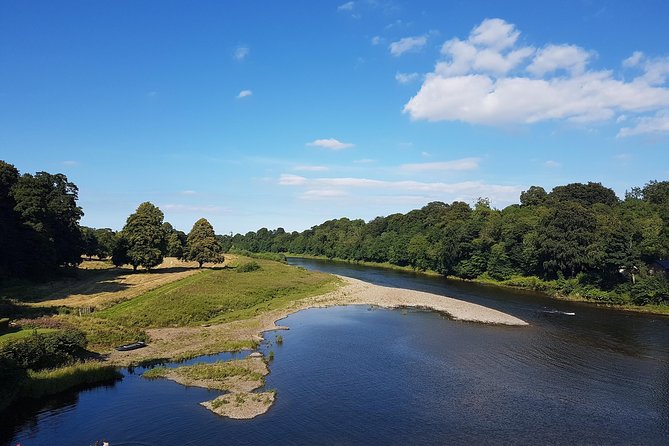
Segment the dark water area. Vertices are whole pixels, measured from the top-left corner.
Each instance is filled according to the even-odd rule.
[[[451,281],[408,273],[311,260],[291,259],[293,264],[359,278],[382,285],[424,290],[497,308],[528,321],[531,327],[503,327],[451,321],[434,312],[386,310],[357,306],[305,310],[280,321],[291,329],[280,332],[284,342],[277,346],[274,333],[268,333],[260,351],[275,354],[265,388],[277,390],[277,401],[268,413],[252,420],[231,420],[217,416],[197,404],[221,394],[217,391],[182,386],[168,380],[146,380],[140,376],[144,369],[125,370],[122,382],[68,394],[16,409],[2,419],[1,443],[29,445],[87,445],[106,437],[112,445],[225,445],[294,444],[298,445],[517,444],[666,444],[669,437],[669,318],[620,312],[574,303],[554,301],[539,295]],[[197,357],[188,363],[245,357],[247,353]]]

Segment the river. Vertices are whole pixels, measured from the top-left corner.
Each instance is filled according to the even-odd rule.
[[[185,387],[167,380],[147,380],[140,377],[143,369],[125,370],[121,381],[16,408],[2,423],[0,441],[5,444],[40,445],[87,445],[105,437],[113,445],[160,445],[359,444],[373,445],[446,444],[665,444],[669,435],[669,318],[610,310],[581,303],[555,301],[539,294],[452,281],[412,273],[315,260],[289,259],[294,265],[353,277],[381,285],[421,290],[474,302],[512,314],[530,323],[530,327],[503,327],[451,321],[434,312],[387,310],[359,306],[304,310],[281,321],[291,329],[281,333],[284,343],[277,345],[271,332],[259,350],[274,352],[266,387],[277,391],[277,401],[268,413],[252,420],[237,421],[221,418],[197,404],[213,398],[219,392]],[[196,358],[189,363],[246,356],[242,353]]]

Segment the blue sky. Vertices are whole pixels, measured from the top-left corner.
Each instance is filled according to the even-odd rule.
[[[382,1],[212,2],[158,1],[5,1],[0,2],[0,157],[24,172],[63,172],[79,187],[84,225],[121,229],[128,215],[143,201],[154,202],[177,228],[188,231],[198,218],[207,217],[218,233],[244,232],[262,227],[302,230],[334,217],[370,218],[420,207],[431,201],[475,200],[487,196],[499,208],[518,201],[519,192],[534,184],[550,188],[571,182],[599,181],[623,195],[626,189],[669,177],[669,4],[665,1]]]

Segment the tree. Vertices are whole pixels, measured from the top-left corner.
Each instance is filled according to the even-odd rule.
[[[135,213],[130,215],[122,231],[122,237],[127,243],[127,251],[126,251],[128,262],[132,265],[134,270],[140,265],[148,270],[162,263],[165,249],[166,240],[163,224],[164,215],[160,209],[149,202],[145,202],[140,204]]]
[[[216,239],[213,227],[205,218],[200,218],[194,225],[187,238],[185,254],[185,259],[191,261],[197,261],[201,269],[204,262],[213,263],[218,263],[223,262],[224,258],[221,248]]]
[[[184,231],[176,230],[170,223],[166,222],[162,224],[166,234],[166,256],[181,259],[184,257],[184,251],[187,237]]]
[[[520,195],[520,202],[522,206],[537,206],[542,205],[546,202],[547,194],[543,187],[537,186],[532,186],[526,191],[522,191]]]

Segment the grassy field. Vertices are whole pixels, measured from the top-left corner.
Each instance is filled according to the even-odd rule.
[[[25,338],[31,336],[36,333],[39,334],[44,334],[54,332],[56,331],[56,329],[44,328],[37,329],[23,329],[16,331],[7,333],[0,335],[0,345],[6,343],[15,341],[19,339]]]
[[[206,270],[198,274],[160,287],[131,300],[117,304],[105,310],[96,313],[96,317],[106,319],[126,326],[146,328],[157,327],[197,325],[205,323],[218,323],[250,318],[261,312],[281,307],[295,300],[314,295],[323,294],[336,288],[338,279],[330,275],[308,271],[272,261],[255,259],[260,266],[259,270],[242,273],[238,273],[234,269]]]

